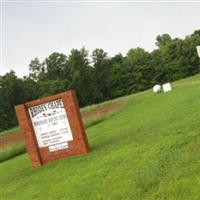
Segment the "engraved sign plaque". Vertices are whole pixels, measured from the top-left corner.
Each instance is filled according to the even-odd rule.
[[[58,100],[47,102],[49,103],[42,104],[32,107],[28,108],[29,113],[35,133],[37,141],[39,147],[44,147],[59,144],[73,140],[73,138],[67,115],[64,106],[62,99],[58,99]]]

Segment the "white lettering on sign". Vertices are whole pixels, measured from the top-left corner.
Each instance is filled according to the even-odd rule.
[[[32,123],[35,133],[38,144],[39,147],[43,147],[50,146],[63,143],[64,142],[72,141],[74,139],[73,138],[67,115],[64,106],[62,99],[60,99],[53,101],[32,107],[31,106],[28,110]],[[67,148],[69,144],[64,143],[64,147]],[[52,149],[58,149],[59,151],[59,147],[52,147]],[[48,149],[51,150],[51,148]]]
[[[67,142],[63,142],[63,143],[56,144],[51,146],[49,146],[49,151],[51,152],[60,150],[68,148],[68,143]]]

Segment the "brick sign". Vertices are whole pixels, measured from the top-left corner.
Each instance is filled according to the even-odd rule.
[[[75,93],[73,90],[66,92],[47,97],[29,102],[15,107],[18,120],[23,133],[27,151],[30,159],[34,167],[39,166],[51,161],[69,156],[85,153],[89,152],[89,146],[88,142],[83,125],[80,112]]]

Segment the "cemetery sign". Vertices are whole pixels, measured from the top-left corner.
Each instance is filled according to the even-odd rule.
[[[28,153],[33,166],[39,166],[45,163],[68,156],[77,154],[86,153],[89,151],[89,147],[87,139],[83,125],[78,105],[74,90],[66,92],[36,100],[28,103],[16,106],[16,111],[19,123],[21,128],[23,132],[25,142]]]

